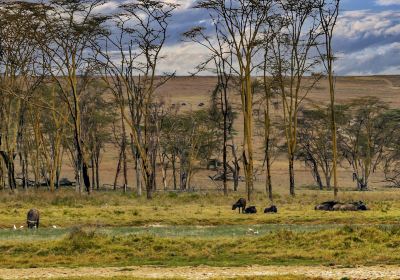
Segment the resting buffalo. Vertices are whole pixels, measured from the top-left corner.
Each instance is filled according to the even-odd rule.
[[[269,207],[264,209],[264,213],[277,213],[278,211],[276,206],[274,205],[273,205]]]
[[[327,202],[323,202],[323,203],[316,206],[315,205],[315,210],[330,211],[332,211],[334,206],[340,202],[334,201],[325,201]]]
[[[366,206],[362,201],[346,203],[342,203],[335,201],[327,201],[315,206],[315,210],[330,211],[364,211],[369,209]]]
[[[245,214],[253,214],[257,213],[257,210],[255,206],[251,206],[247,207],[244,211]]]
[[[343,203],[339,203],[333,206],[333,210],[336,211],[363,211],[367,210],[367,208],[363,202],[359,201],[360,202]]]
[[[234,205],[233,203],[232,210],[236,210],[238,208],[239,210],[239,214],[241,210],[243,214],[246,207],[246,200],[244,198],[240,198]]]
[[[36,209],[30,209],[27,215],[27,227],[30,228],[38,228],[39,226],[39,211]]]

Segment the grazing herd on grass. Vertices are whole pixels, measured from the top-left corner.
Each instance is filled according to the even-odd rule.
[[[350,202],[346,203],[342,203],[337,201],[327,201],[320,204],[316,205],[314,209],[321,211],[364,211],[368,210],[368,209],[364,202],[360,201]],[[248,214],[253,214],[257,213],[256,206],[250,206],[246,207],[247,203],[246,199],[240,198],[237,202],[232,205],[232,210],[238,209],[239,213]],[[39,228],[40,215],[38,209],[30,209],[27,214],[27,227],[30,229],[35,229]],[[273,205],[264,209],[264,213],[277,213],[278,211],[277,206]],[[14,224],[14,230],[16,227]]]
[[[250,206],[246,208],[246,203],[247,205],[246,199],[242,198],[240,198],[237,202],[232,205],[232,210],[234,210],[238,209],[239,211],[239,213],[249,214],[253,214],[257,213],[257,210],[255,206]],[[276,206],[274,205],[271,206],[264,209],[264,213],[277,213],[278,210]]]
[[[359,201],[344,203],[336,201],[327,201],[322,203],[315,206],[314,210],[327,211],[364,211],[369,210],[363,201]],[[258,212],[255,206],[250,206],[246,208],[246,199],[240,198],[237,202],[232,205],[232,210],[238,209],[239,213],[250,214],[254,214]],[[277,207],[273,205],[264,209],[264,213],[277,213],[278,211]]]

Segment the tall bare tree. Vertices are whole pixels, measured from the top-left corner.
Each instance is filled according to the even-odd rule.
[[[280,33],[275,36],[271,45],[272,55],[275,61],[272,70],[272,74],[278,83],[280,92],[283,112],[283,118],[286,140],[289,169],[290,193],[293,197],[295,194],[295,175],[294,164],[297,145],[297,128],[299,109],[301,104],[307,95],[316,83],[318,76],[312,76],[306,81],[305,75],[310,74],[314,67],[318,62],[313,55],[313,50],[316,46],[316,41],[319,35],[319,23],[317,19],[317,9],[316,0],[279,0],[278,6],[281,16]]]
[[[338,159],[337,144],[337,130],[335,116],[335,84],[334,69],[333,65],[335,60],[333,46],[333,42],[334,32],[338,16],[339,16],[340,0],[320,0],[319,5],[319,10],[323,41],[324,51],[319,53],[328,77],[329,86],[330,102],[331,134],[332,132],[332,149],[333,155],[332,162],[333,166],[334,192],[334,196],[336,199],[338,192],[337,163]]]
[[[120,13],[113,17],[114,34],[109,35],[104,46],[96,48],[98,62],[103,66],[102,71],[105,81],[109,84],[118,100],[122,116],[129,128],[133,146],[133,151],[137,160],[140,160],[141,172],[145,183],[147,198],[152,199],[152,192],[155,187],[155,164],[151,164],[157,156],[157,137],[153,126],[151,110],[155,102],[154,97],[155,90],[171,78],[172,74],[167,74],[160,78],[156,76],[159,62],[162,58],[161,51],[165,43],[169,19],[177,5],[160,1],[140,0],[132,3],[119,5]],[[137,185],[139,196],[141,193],[140,181]],[[124,104],[128,106],[129,114],[125,111]]]
[[[251,200],[251,196],[253,189],[254,180],[253,121],[253,80],[252,76],[259,63],[255,58],[260,50],[260,34],[267,18],[273,2],[268,0],[264,1],[232,0],[202,0],[197,4],[196,8],[208,10],[211,21],[215,26],[215,32],[224,44],[224,48],[232,54],[233,58],[233,62],[230,66],[233,74],[238,76],[242,105],[242,110],[244,122],[243,159],[248,200]]]
[[[38,20],[40,14],[37,7],[41,5],[19,2],[7,2],[1,4],[0,11],[0,67],[1,71],[0,80],[0,108],[2,120],[0,124],[0,153],[2,165],[6,167],[8,176],[8,183],[11,190],[16,188],[14,159],[19,152],[23,169],[23,180],[25,183],[28,172],[27,160],[27,153],[21,153],[25,149],[27,132],[26,128],[27,124],[26,118],[28,105],[43,77],[37,64],[37,56],[36,46],[33,42],[32,34],[36,32],[40,25]]]
[[[227,176],[229,166],[228,163],[228,143],[229,137],[232,137],[233,116],[232,107],[229,98],[229,88],[232,78],[232,53],[226,50],[224,40],[220,35],[217,28],[219,24],[215,24],[215,38],[210,38],[205,32],[204,28],[200,27],[196,27],[187,32],[183,33],[186,38],[201,45],[207,49],[210,55],[204,62],[197,66],[197,71],[211,71],[217,75],[217,83],[211,97],[213,111],[217,117],[222,114],[223,146],[222,152],[223,154],[223,183],[224,195],[228,195]]]
[[[94,0],[90,1],[84,0],[69,1],[65,0],[50,0],[48,6],[49,10],[46,12],[46,16],[43,20],[42,28],[40,34],[38,31],[37,41],[40,46],[43,53],[43,67],[52,78],[54,83],[58,86],[62,101],[66,103],[72,120],[74,136],[74,142],[76,157],[77,191],[81,191],[83,184],[88,194],[91,191],[89,173],[88,175],[89,160],[84,141],[82,128],[81,97],[91,80],[91,69],[88,64],[88,60],[90,56],[90,48],[94,41],[98,40],[103,34],[103,30],[101,26],[105,19],[96,14],[95,10],[106,2],[102,0]]]

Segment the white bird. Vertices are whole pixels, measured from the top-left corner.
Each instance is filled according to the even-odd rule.
[[[55,225],[51,226],[55,229],[58,227]]]
[[[253,232],[255,231],[251,228],[249,228],[248,230],[249,232]]]
[[[20,228],[21,229],[23,229],[25,227],[21,225]]]
[[[17,229],[15,224],[13,227],[14,231],[15,230]]]
[[[258,229],[257,231],[254,231],[255,236],[256,235],[260,234],[259,233]]]

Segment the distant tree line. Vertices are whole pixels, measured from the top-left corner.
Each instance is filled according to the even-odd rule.
[[[76,191],[89,193],[101,187],[100,168],[106,145],[114,145],[118,157],[113,188],[122,180],[124,190],[133,185],[139,197],[144,189],[148,199],[159,189],[157,178],[161,178],[163,190],[169,189],[168,172],[172,177],[172,190],[185,190],[193,188],[193,177],[199,166],[222,155],[222,177],[224,194],[228,193],[228,173],[233,175],[233,189],[238,190],[240,171],[244,174],[247,196],[251,200],[255,179],[254,137],[262,137],[264,149],[265,184],[269,199],[273,200],[272,165],[278,152],[284,151],[288,158],[289,193],[295,195],[295,161],[300,160],[309,167],[319,188],[332,188],[336,197],[338,190],[337,165],[345,165],[351,167],[358,190],[367,190],[371,173],[380,168],[385,172],[385,180],[396,186],[400,185],[399,112],[376,98],[363,98],[344,104],[336,104],[333,42],[336,23],[340,12],[340,0],[267,0],[259,1],[237,0],[199,0],[193,8],[207,12],[209,24],[196,26],[182,34],[182,40],[202,45],[209,55],[194,71],[213,73],[216,78],[215,88],[210,94],[209,106],[189,110],[179,104],[172,104],[156,96],[156,90],[174,78],[174,71],[160,74],[158,67],[164,58],[162,52],[178,5],[156,0],[139,0],[124,2],[112,13],[99,13],[107,0],[52,0],[41,3],[35,2],[7,1],[0,6],[0,186],[12,189],[45,186],[53,191],[59,187],[64,160],[68,158],[75,171]],[[327,80],[329,103],[316,105],[306,101],[309,93],[321,80]],[[239,116],[243,118],[243,140],[235,138],[234,121]],[[233,110],[233,95],[241,96],[240,113]],[[135,182],[127,175],[130,163],[135,167]]]

